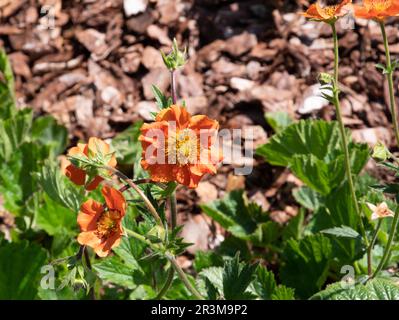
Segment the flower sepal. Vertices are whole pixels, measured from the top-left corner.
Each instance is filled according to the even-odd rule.
[[[109,164],[112,158],[115,157],[115,152],[104,154],[101,152],[93,153],[95,152],[90,152],[89,148],[89,156],[85,156],[84,154],[76,154],[68,156],[68,160],[77,168],[84,170],[87,176],[86,180],[87,184],[91,182],[98,176],[105,178],[110,176],[109,170],[105,169]]]
[[[173,71],[185,65],[187,61],[187,48],[185,48],[182,52],[179,48],[176,39],[173,40],[172,52],[166,55],[162,50],[161,53],[165,66],[171,71]]]
[[[160,226],[156,225],[147,233],[146,238],[155,244],[159,243],[163,243],[167,240],[166,233],[165,229]]]
[[[385,161],[392,158],[393,156],[391,152],[388,149],[382,142],[378,142],[374,147],[373,149],[372,158],[379,162]]]

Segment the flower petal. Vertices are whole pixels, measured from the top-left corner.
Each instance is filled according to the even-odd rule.
[[[219,125],[218,121],[210,119],[210,118],[204,115],[197,115],[192,117],[191,118],[189,124],[189,128],[195,130],[195,129],[199,130],[212,129],[216,130],[219,129]]]
[[[377,207],[375,205],[368,202],[366,202],[366,203],[370,210],[374,212],[375,210],[376,212]]]
[[[159,122],[159,121],[176,122],[176,127],[177,129],[181,129],[187,127],[188,124],[191,117],[186,108],[175,105],[173,105],[168,108],[164,109],[160,112],[158,114],[156,117],[156,121]]]
[[[112,249],[112,248],[116,247],[120,244],[121,240],[122,233],[123,232],[119,231],[114,233],[104,241],[97,245],[94,249],[97,255],[101,257],[105,257],[109,255]]]
[[[117,161],[115,155],[112,155],[112,156],[109,162],[108,161],[108,166],[115,168],[117,164]]]
[[[92,138],[89,138],[88,146],[88,150],[94,154],[100,153],[105,155],[109,153],[110,152],[110,148],[108,144],[102,140],[98,138],[94,137],[90,137]]]
[[[69,164],[65,169],[65,174],[71,181],[77,185],[84,185],[85,183],[86,175],[85,171],[81,169],[74,166],[75,165]]]
[[[101,242],[101,240],[96,236],[94,231],[89,231],[87,232],[81,232],[78,236],[77,240],[79,243],[79,244],[88,246],[94,248],[98,246]]]
[[[108,186],[104,186],[101,191],[105,199],[107,207],[111,210],[115,210],[120,212],[123,217],[126,211],[126,201],[124,197],[121,192],[113,188]]]
[[[379,219],[379,217],[377,213],[375,212],[373,212],[371,216],[371,220],[375,220]]]
[[[96,228],[96,224],[99,217],[104,210],[103,205],[98,202],[92,199],[88,199],[87,201],[83,203],[80,209],[80,211],[77,218],[77,221],[80,227],[81,231],[86,231],[95,230]]]
[[[86,190],[90,191],[95,190],[98,186],[104,179],[102,177],[98,176],[97,176],[86,186]]]
[[[86,144],[78,143],[76,147],[73,147],[68,150],[68,155],[71,156],[79,154],[84,154],[84,151],[86,147]]]
[[[207,173],[214,174],[217,172],[216,167],[212,164],[197,164],[195,165],[191,165],[190,168],[191,173],[198,176],[202,176]]]
[[[301,13],[304,17],[308,18],[319,19],[323,19],[323,17],[321,16],[317,7],[316,4],[312,4],[308,9],[306,12]]]
[[[173,172],[175,176],[175,181],[183,185],[188,186],[190,185],[191,176],[190,167],[189,165],[186,165],[182,166],[176,166],[173,168]]]
[[[158,164],[146,165],[146,162],[142,161],[142,165],[144,169],[149,171],[150,172],[151,180],[164,183],[174,181],[175,177],[173,173],[173,169],[175,165],[171,164]]]

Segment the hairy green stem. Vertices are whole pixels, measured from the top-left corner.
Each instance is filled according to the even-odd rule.
[[[389,256],[391,252],[391,249],[396,232],[398,224],[399,218],[399,206],[398,206],[395,212],[389,236],[387,245],[386,245],[383,256],[377,268],[371,277],[371,278],[375,278],[382,269],[387,262]]]
[[[92,269],[90,258],[86,247],[84,245],[83,247],[83,251],[86,264],[86,265],[89,270],[93,270]],[[92,300],[96,300],[96,297],[94,287],[90,287],[89,294],[90,295]]]
[[[155,298],[155,300],[161,300],[162,298],[167,292],[172,284],[174,276],[174,272],[175,272],[173,267],[171,267],[168,272],[167,278],[162,288],[158,294]]]
[[[380,229],[382,221],[382,219],[379,219],[373,236],[367,251],[368,252],[367,256],[368,262],[367,260],[368,271],[368,275],[371,276],[372,274],[372,251],[378,235],[378,233]]]
[[[365,242],[366,246],[369,246],[369,242],[366,234],[364,224],[362,219],[362,215],[358,201],[354,185],[352,174],[350,157],[347,138],[343,121],[340,104],[339,95],[339,49],[338,38],[335,23],[331,24],[333,34],[334,46],[334,89],[333,87],[334,95],[334,104],[340,132],[342,145],[344,152],[345,164],[348,182],[352,199],[354,203],[355,210],[359,218],[361,232]]]
[[[171,228],[173,231],[177,224],[177,207],[175,191],[173,191],[169,198],[170,202],[171,223]],[[174,268],[170,268],[167,279],[164,285],[161,290],[158,294],[156,298],[158,300],[160,300],[169,289],[172,284],[173,279],[174,275]]]
[[[178,264],[174,256],[169,253],[166,253],[166,257],[171,263],[173,267],[173,268],[177,273],[179,277],[182,281],[188,290],[198,299],[204,299],[194,286],[191,284],[185,273],[182,269]],[[152,248],[153,250],[157,250],[160,248],[156,248],[155,245],[143,236],[131,230],[127,229],[125,229],[125,231],[128,235],[133,237],[138,240],[146,244]],[[164,287],[161,291],[165,288],[165,292],[162,295],[169,289]],[[160,296],[161,292],[158,294],[158,298]],[[169,281],[173,280],[173,278]]]
[[[170,196],[170,202],[171,220],[171,225],[172,231],[177,225],[177,203],[175,190]]]
[[[151,248],[155,250],[157,250],[160,248],[155,247],[155,245],[150,241],[140,234],[132,230],[124,228],[125,232],[130,236],[131,236],[136,239],[146,244]]]
[[[171,93],[173,105],[177,103],[177,97],[176,80],[176,70],[172,70],[170,71],[171,79]]]
[[[204,300],[204,298],[198,291],[191,283],[183,270],[178,264],[174,256],[170,255],[167,255],[167,258],[171,263],[173,267],[177,273],[179,277],[182,281],[186,287],[196,298],[200,300]]]
[[[173,231],[177,224],[177,207],[175,191],[173,191],[169,198],[170,205],[171,223],[171,228]],[[156,298],[158,300],[160,300],[166,293],[169,289],[172,284],[173,279],[174,275],[174,268],[170,268],[166,281],[161,290],[158,294]],[[177,100],[176,79],[175,69],[170,71],[171,81],[171,92],[172,100],[173,104],[176,104]]]
[[[380,26],[385,50],[386,60],[386,67],[385,71],[388,81],[390,104],[390,109],[395,136],[398,145],[399,147],[399,130],[397,114],[394,92],[394,88],[393,77],[394,70],[392,64],[390,52],[389,45],[384,23],[385,22],[381,21]],[[397,228],[399,219],[399,206],[395,212],[391,228],[389,235],[388,242],[385,248],[383,256],[377,268],[371,277],[371,278],[375,278],[382,269],[387,262],[390,254],[392,245]]]
[[[386,74],[388,81],[389,90],[390,104],[390,109],[396,140],[399,147],[399,130],[397,114],[394,92],[393,73],[394,71],[392,67],[391,57],[390,52],[389,45],[385,28],[384,22],[380,22],[381,32],[382,33],[385,50],[386,60]]]

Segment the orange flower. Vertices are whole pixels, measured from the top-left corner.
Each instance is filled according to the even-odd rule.
[[[310,6],[306,12],[302,13],[304,17],[318,21],[322,21],[327,22],[333,21],[347,14],[348,12],[349,6],[352,0],[343,0],[340,4],[334,5],[324,6],[322,7],[318,1]]]
[[[108,186],[104,186],[101,191],[105,199],[106,206],[104,206],[100,203],[91,199],[82,204],[77,220],[80,227],[81,231],[77,239],[80,244],[92,247],[98,256],[103,257],[107,256],[110,253],[111,249],[119,245],[123,230],[122,231],[121,221],[126,211],[126,202],[122,194],[117,190]]]
[[[358,18],[371,19],[381,21],[387,17],[398,16],[399,14],[399,0],[364,0],[362,5],[353,5],[354,9],[355,16]]]
[[[78,143],[77,147],[72,147],[68,152],[68,156],[78,155],[82,155],[88,158],[94,157],[97,153],[101,153],[104,155],[109,154],[110,148],[108,144],[102,140],[94,137],[90,137],[88,144],[84,144]],[[90,181],[86,182],[86,178],[87,174],[83,169],[76,167],[68,161],[68,164],[64,170],[64,174],[73,182],[78,185],[85,185],[86,189],[90,191],[96,189],[100,182],[104,180],[101,176],[96,176]],[[117,163],[114,155],[113,154],[108,163],[108,166],[115,167]]]
[[[158,182],[168,182],[175,181],[191,188],[195,188],[205,173],[216,174],[216,166],[222,159],[221,150],[215,150],[214,144],[219,126],[218,122],[210,119],[204,115],[191,116],[184,107],[173,105],[172,106],[159,112],[154,123],[148,124],[144,124],[141,129],[141,134],[139,138],[142,144],[143,150],[143,157],[141,164],[144,169],[149,171],[152,180]]]

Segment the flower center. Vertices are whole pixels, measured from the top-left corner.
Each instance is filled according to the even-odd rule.
[[[388,207],[382,206],[381,205],[377,207],[377,215],[381,217],[385,217],[390,215],[390,213]]]
[[[372,0],[367,4],[369,5],[365,5],[368,10],[383,11],[384,11],[390,7],[392,3],[392,1],[390,0]]]
[[[323,8],[322,9],[324,15],[330,18],[333,18],[335,15],[338,8],[338,5],[335,5],[331,6],[327,6]]]
[[[101,214],[101,215],[97,222],[97,226],[96,235],[101,238],[105,238],[117,230],[117,223],[120,218],[120,215],[118,211],[106,211]]]
[[[171,136],[168,142],[168,155],[173,157],[167,161],[174,160],[175,157],[177,163],[181,165],[185,165],[191,163],[195,163],[198,157],[199,145],[198,140],[193,130],[188,129],[184,129]]]

